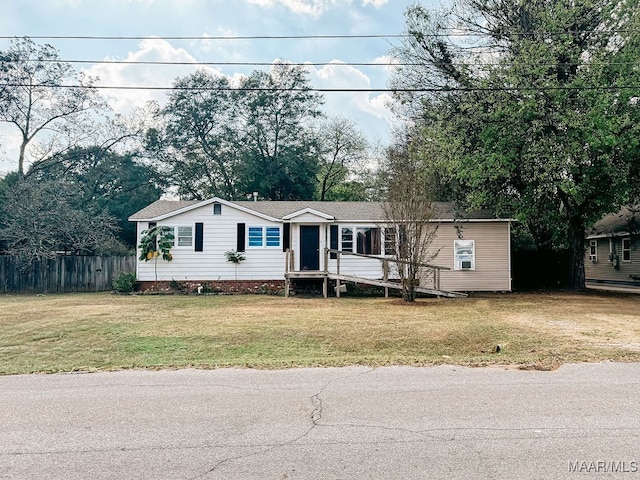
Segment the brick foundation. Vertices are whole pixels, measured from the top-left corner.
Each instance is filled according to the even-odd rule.
[[[285,280],[258,280],[218,281],[214,280],[196,281],[188,280],[190,281],[138,281],[136,285],[136,290],[143,292],[152,292],[172,294],[199,294],[220,294],[267,294],[276,295],[284,292]]]

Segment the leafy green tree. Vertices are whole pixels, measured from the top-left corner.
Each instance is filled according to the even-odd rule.
[[[93,80],[74,70],[71,65],[60,60],[57,50],[49,45],[38,45],[28,38],[10,40],[8,49],[0,54],[2,65],[0,69],[0,87],[2,94],[0,105],[0,120],[16,127],[20,134],[20,144],[17,168],[19,178],[23,178],[27,159],[27,150],[36,137],[44,139],[49,133],[49,139],[54,138],[65,137],[68,144],[85,135],[85,131],[82,127],[83,122],[89,119],[87,115],[90,111],[104,108],[104,104],[92,86]],[[42,158],[51,153],[51,145],[41,148]]]
[[[263,198],[271,200],[298,200],[314,198],[318,168],[319,147],[311,123],[321,115],[320,107],[323,101],[321,96],[310,91],[310,81],[305,68],[280,62],[274,64],[269,72],[255,71],[241,83],[236,96],[242,123],[243,183],[247,192],[257,191]]]
[[[103,212],[116,219],[117,231],[116,237],[127,247],[134,249],[137,241],[135,224],[127,220],[130,215],[161,197],[162,191],[162,182],[157,173],[150,166],[137,162],[133,152],[122,155],[112,151],[112,143],[88,147],[76,147],[63,154],[56,155],[31,167],[29,176],[41,181],[54,180],[63,181],[74,186],[77,203],[88,207],[97,212]]]
[[[572,250],[571,286],[584,288],[584,238],[586,226],[632,200],[638,191],[640,167],[638,89],[640,72],[636,67],[639,50],[637,0],[572,1],[463,0],[450,8],[433,14],[418,4],[408,8],[406,15],[408,39],[394,51],[401,64],[393,86],[402,91],[397,97],[399,110],[416,119],[424,139],[450,145],[442,170],[456,178],[469,205],[495,207],[500,214],[514,215],[527,224],[539,244]],[[467,33],[464,38],[449,36],[453,30]]]
[[[158,161],[167,177],[177,188],[179,195],[184,198],[201,199],[217,196],[231,199],[239,197],[238,182],[241,154],[238,150],[238,137],[239,129],[231,87],[226,77],[218,77],[205,70],[200,70],[192,74],[178,79],[174,83],[175,90],[170,94],[167,106],[158,110],[159,126],[149,131],[147,135],[147,146],[152,157]]]
[[[173,261],[173,256],[171,250],[174,244],[175,238],[171,227],[160,225],[155,225],[148,229],[143,231],[140,243],[138,246],[139,250],[139,260],[147,262],[153,259],[154,263],[155,280],[157,283],[157,263],[159,257],[168,262]]]

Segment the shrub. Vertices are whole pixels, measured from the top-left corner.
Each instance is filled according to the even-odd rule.
[[[112,285],[114,291],[118,293],[130,293],[134,291],[136,283],[136,276],[135,272],[122,272],[113,280]]]

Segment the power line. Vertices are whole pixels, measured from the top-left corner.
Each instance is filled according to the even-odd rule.
[[[37,40],[99,40],[120,41],[143,40],[170,40],[187,41],[202,40],[206,41],[229,40],[277,40],[300,39],[379,39],[408,37],[408,34],[361,34],[357,35],[343,34],[306,34],[304,35],[248,35],[226,36],[212,36],[208,35],[196,36],[94,36],[71,36],[67,35],[51,36],[38,35],[32,36],[27,35],[23,36],[0,36],[0,39],[8,39],[27,38]]]
[[[329,93],[433,93],[462,92],[511,92],[520,91],[525,92],[548,91],[607,91],[640,89],[640,85],[631,85],[575,86],[519,87],[449,87],[415,88],[319,88],[312,87],[304,88],[258,87],[249,88],[245,87],[179,87],[173,86],[169,87],[155,86],[117,86],[95,85],[68,85],[64,84],[54,85],[48,84],[36,85],[8,83],[3,87],[67,89],[75,88],[82,89],[113,90],[182,91],[198,92],[213,91],[256,92],[306,92]]]
[[[152,65],[165,66],[272,66],[275,62],[246,61],[242,62],[220,61],[156,61],[134,60],[91,60],[73,59],[69,60],[63,59],[36,59],[27,61],[27,63],[43,62],[48,63],[58,63],[104,65],[135,65],[148,66]],[[348,62],[338,61],[314,62],[307,61],[303,62],[285,62],[286,65],[303,67],[308,66],[363,66],[386,67],[411,66],[424,66],[424,63],[410,62]],[[637,65],[639,62],[591,62],[587,63],[565,62],[542,62],[538,63],[519,63],[518,65],[530,67],[555,67],[559,66],[572,67],[603,66],[624,66]],[[452,62],[451,66],[509,66],[504,63],[496,62]],[[16,63],[19,61],[8,60],[7,63]]]
[[[413,38],[417,36],[430,38],[451,37],[477,37],[490,35],[490,28],[483,31],[476,31],[468,29],[452,28],[443,28],[441,33],[425,33],[413,34],[409,33],[367,34],[314,34],[292,35],[211,35],[189,36],[144,35],[121,35],[117,36],[101,35],[24,35],[0,36],[0,39],[9,39],[28,38],[36,40],[97,40],[120,41],[143,40],[166,40],[189,41],[199,40],[208,41],[243,40],[281,40],[314,39],[322,40],[327,39],[377,39],[400,38]],[[640,33],[640,29],[590,29],[592,30],[532,31],[518,32],[500,31],[501,36],[557,36],[576,35],[585,33],[603,35],[630,33]]]

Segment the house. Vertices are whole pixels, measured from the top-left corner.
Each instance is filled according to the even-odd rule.
[[[383,260],[389,257],[390,238],[385,238],[384,215],[381,203],[371,202],[255,201],[228,201],[218,197],[202,201],[157,201],[131,216],[129,220],[137,223],[138,243],[144,230],[154,225],[165,225],[171,228],[175,237],[171,262],[137,261],[137,279],[146,289],[157,277],[159,281],[175,281],[226,288],[259,289],[262,284],[284,288],[287,279],[303,276],[320,278],[330,272],[340,272],[362,280],[393,279],[393,272]],[[434,248],[440,249],[433,277],[423,279],[422,285],[430,284],[444,291],[511,291],[510,241],[510,220],[494,219],[489,211],[476,211],[461,218],[449,203],[438,203],[436,207],[438,228]],[[237,265],[228,261],[225,252],[244,251],[245,260]]]
[[[640,292],[640,211],[626,207],[617,212],[604,217],[591,228],[587,235],[585,257],[585,274],[586,286],[589,288],[615,290],[630,290]]]

